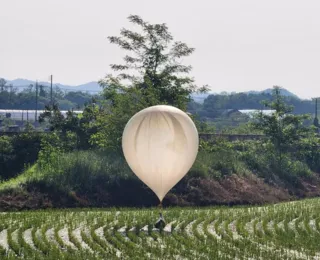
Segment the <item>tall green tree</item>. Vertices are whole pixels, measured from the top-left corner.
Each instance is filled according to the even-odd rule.
[[[187,104],[190,99],[190,94],[196,90],[205,91],[209,88],[205,87],[198,89],[193,79],[187,75],[193,67],[181,64],[181,59],[189,56],[193,53],[195,49],[187,46],[187,44],[177,41],[173,41],[173,37],[169,31],[166,24],[150,24],[137,15],[130,15],[128,18],[131,23],[139,28],[139,32],[133,31],[126,29],[121,29],[120,36],[112,36],[108,37],[110,43],[118,45],[122,49],[129,52],[124,58],[124,64],[111,64],[111,69],[120,73],[116,76],[109,74],[106,78],[100,81],[101,86],[106,86],[105,93],[113,92],[116,88],[123,91],[124,81],[128,82],[127,86],[134,87],[139,90],[144,94],[146,90],[152,90],[159,102],[173,105],[185,110]]]
[[[1,92],[5,91],[7,82],[6,81],[5,79],[1,78],[0,79],[0,92]]]
[[[46,97],[48,94],[48,90],[46,86],[40,84],[39,87],[39,96],[42,97]]]
[[[119,36],[112,36],[108,37],[110,43],[115,44],[128,53],[124,58],[124,64],[111,64],[111,68],[115,74],[109,74],[99,82],[104,89],[104,96],[106,100],[104,107],[105,112],[101,114],[97,120],[99,128],[98,133],[92,136],[92,141],[102,147],[111,147],[115,149],[121,149],[121,138],[122,132],[126,123],[133,114],[140,110],[149,106],[161,104],[167,104],[186,110],[188,102],[191,100],[190,94],[196,91],[200,92],[204,92],[208,90],[207,86],[199,88],[195,85],[194,79],[188,76],[192,68],[191,66],[183,65],[181,59],[190,55],[194,52],[195,48],[190,48],[187,44],[174,40],[166,24],[150,24],[137,15],[130,15],[128,18],[131,23],[138,27],[138,31],[134,31],[126,29],[122,29]]]
[[[256,114],[252,125],[255,129],[263,132],[267,137],[272,148],[271,152],[274,153],[278,170],[281,171],[284,169],[283,163],[288,153],[295,152],[301,140],[308,137],[312,133],[312,129],[309,127],[304,125],[304,120],[310,120],[310,115],[295,115],[292,113],[293,107],[285,103],[284,98],[280,93],[281,88],[276,85],[273,89],[273,100],[263,102],[266,108],[274,110],[274,113],[270,114],[265,114],[261,112]]]
[[[58,137],[64,142],[68,150],[77,149],[83,149],[85,150],[90,148],[89,140],[92,133],[96,133],[95,125],[94,122],[99,111],[99,107],[92,103],[87,105],[81,114],[77,114],[69,109],[65,116],[63,116],[56,102],[51,105],[46,105],[44,112],[40,114],[39,118],[39,122],[42,123],[46,122],[49,126],[50,131],[56,132]]]

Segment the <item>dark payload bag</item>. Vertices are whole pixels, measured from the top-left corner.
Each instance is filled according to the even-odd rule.
[[[159,213],[160,217],[159,218],[155,224],[155,228],[159,229],[163,229],[165,227],[166,223],[162,215],[162,213]]]

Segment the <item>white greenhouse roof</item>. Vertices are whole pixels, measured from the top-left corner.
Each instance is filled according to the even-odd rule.
[[[11,115],[11,119],[21,120],[22,118],[26,119],[27,117],[30,118],[30,119],[35,117],[36,111],[36,110],[16,110],[4,109],[0,109],[0,116],[1,116],[5,117],[7,113],[10,113]],[[40,114],[46,111],[44,110],[37,110],[37,117],[39,118]],[[73,112],[77,114],[80,114],[84,111],[77,110],[73,110]],[[62,115],[67,115],[65,114],[69,111],[67,110],[61,110]]]
[[[274,110],[263,110],[251,109],[248,109],[244,110],[240,110],[238,111],[244,114],[251,115],[255,113],[259,113],[261,112],[266,115],[271,115],[276,111]]]

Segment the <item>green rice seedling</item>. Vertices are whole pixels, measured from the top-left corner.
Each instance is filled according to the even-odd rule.
[[[21,257],[22,255],[22,249],[19,244],[15,241],[14,242],[13,235],[14,229],[10,229],[10,227],[7,231],[7,241],[10,248],[17,257]]]
[[[0,259],[89,259],[221,259],[311,259],[320,257],[320,249],[318,243],[320,239],[320,203],[320,199],[309,200],[256,207],[245,207],[167,208],[164,213],[166,221],[172,224],[171,231],[155,230],[153,226],[158,214],[157,209],[88,209],[46,210],[23,212],[14,212],[1,214],[0,233]],[[147,227],[145,231],[141,229]]]

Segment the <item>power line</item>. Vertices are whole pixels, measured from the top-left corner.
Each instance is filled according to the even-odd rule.
[[[52,74],[50,78],[51,82],[50,80],[51,84],[50,83],[51,87],[51,91],[50,95],[51,99],[51,104],[53,104],[52,95],[52,76],[53,78]]]
[[[36,108],[35,117],[35,121],[37,121],[37,117],[38,103],[38,82],[36,82]]]

